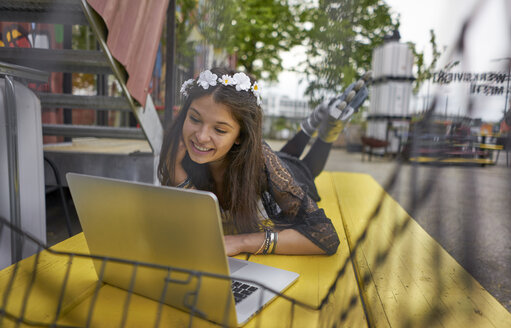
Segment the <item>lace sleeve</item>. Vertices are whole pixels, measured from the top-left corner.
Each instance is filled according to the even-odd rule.
[[[263,145],[263,153],[265,161],[265,166],[268,182],[268,193],[263,194],[263,200],[267,213],[277,225],[287,226],[298,231],[309,239],[328,254],[332,254],[336,252],[339,242],[337,233],[332,223],[326,216],[323,210],[318,208],[317,204],[307,195],[306,189],[298,184],[286,166],[265,142]]]

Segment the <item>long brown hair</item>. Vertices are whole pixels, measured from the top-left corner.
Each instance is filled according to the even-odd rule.
[[[257,211],[257,202],[266,183],[264,172],[264,161],[262,151],[262,111],[252,91],[237,91],[234,86],[226,86],[220,83],[205,90],[194,82],[187,90],[188,95],[183,106],[174,120],[166,129],[162,146],[158,171],[158,176],[162,185],[170,185],[175,170],[173,158],[175,158],[182,133],[182,128],[192,101],[212,93],[214,101],[225,105],[231,110],[231,114],[240,126],[239,144],[234,144],[226,156],[228,166],[224,178],[223,187],[218,198],[223,209],[228,210],[234,219],[234,223],[238,232],[248,232],[257,230],[258,226]],[[187,154],[181,164],[194,185],[201,190],[214,191],[213,181],[208,168],[208,164],[200,164],[193,162]],[[214,68],[210,71],[220,77],[225,74],[232,76],[237,72],[221,68]],[[253,84],[254,79],[250,77]]]

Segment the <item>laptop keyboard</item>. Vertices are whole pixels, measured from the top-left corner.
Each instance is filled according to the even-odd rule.
[[[238,303],[250,295],[258,289],[259,288],[239,281],[233,280],[232,283],[232,289],[234,296],[236,305]]]

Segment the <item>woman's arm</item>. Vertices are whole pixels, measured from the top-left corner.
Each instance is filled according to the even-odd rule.
[[[286,229],[278,232],[278,240],[274,254],[302,255],[325,254],[325,251],[320,248],[299,232],[293,229]],[[265,239],[265,232],[258,232],[256,233],[252,233],[233,235],[228,235],[224,236],[227,256],[233,256],[242,253],[250,253],[255,254],[261,247]]]

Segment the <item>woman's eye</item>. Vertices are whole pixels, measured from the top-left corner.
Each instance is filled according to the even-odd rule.
[[[190,120],[193,122],[198,123],[199,121],[199,119],[193,116],[189,116]]]
[[[227,133],[227,131],[220,129],[217,128],[215,129],[217,133],[223,134]]]

